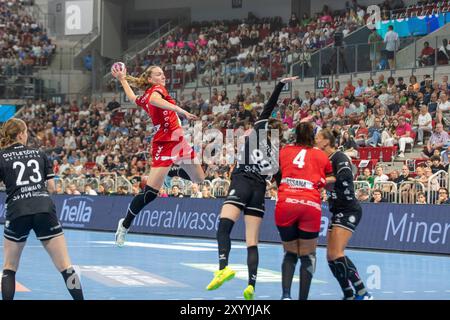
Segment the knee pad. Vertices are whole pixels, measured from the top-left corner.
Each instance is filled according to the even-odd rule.
[[[302,267],[305,267],[308,272],[312,275],[315,273],[316,267],[316,252],[314,252],[307,255],[301,256],[300,255],[300,259]]]
[[[298,257],[299,256],[295,253],[288,251],[286,251],[284,255],[284,260],[282,261],[289,261],[287,262],[297,263]]]
[[[154,200],[157,196],[159,192],[159,191],[147,185],[146,185],[143,192],[144,196],[144,205],[146,205]]]

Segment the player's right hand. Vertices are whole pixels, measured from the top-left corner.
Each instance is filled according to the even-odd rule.
[[[126,75],[126,68],[122,70],[118,69],[112,69],[111,74],[112,72],[112,76],[116,78],[120,81],[124,79],[125,79]]]
[[[300,77],[296,76],[295,77],[291,77],[283,78],[280,80],[280,82],[285,83],[291,82],[298,79]]]

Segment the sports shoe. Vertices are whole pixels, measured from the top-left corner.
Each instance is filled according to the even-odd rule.
[[[115,234],[115,244],[120,247],[123,247],[125,243],[125,237],[129,229],[127,229],[122,225],[124,220],[124,218],[123,218],[119,220],[117,230]]]
[[[355,295],[354,301],[355,300],[374,300],[373,296],[371,295],[367,292],[363,295]]]
[[[403,152],[400,152],[398,155],[399,158],[404,158],[405,156]]]
[[[418,146],[422,146],[423,144],[423,142],[418,142],[417,144]]]
[[[235,273],[232,269],[227,266],[224,269],[216,271],[214,274],[214,278],[213,279],[208,285],[206,289],[209,290],[215,290],[219,288],[223,283],[232,279],[235,277]]]
[[[243,293],[245,300],[254,300],[254,287],[252,285],[248,285],[246,289],[245,289]]]

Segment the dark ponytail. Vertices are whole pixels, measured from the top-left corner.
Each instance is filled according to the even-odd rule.
[[[311,123],[312,122],[300,122],[296,127],[296,144],[301,145],[308,147],[313,147],[315,143],[314,134],[314,129]]]

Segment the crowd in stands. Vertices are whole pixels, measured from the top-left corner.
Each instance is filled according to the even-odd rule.
[[[414,177],[420,177],[424,182],[434,173],[440,170],[448,172],[450,149],[450,140],[447,132],[450,128],[450,103],[448,96],[450,86],[447,76],[434,80],[427,76],[419,83],[414,75],[405,81],[402,77],[385,79],[381,73],[375,81],[370,78],[365,84],[360,78],[355,85],[349,80],[343,88],[338,80],[319,92],[306,92],[302,95],[294,88],[292,97],[281,98],[271,116],[283,121],[283,142],[291,142],[297,121],[307,118],[313,123],[316,132],[323,128],[334,130],[340,148],[351,158],[356,159],[363,148],[395,146],[398,150],[397,158],[405,158],[406,146],[418,146],[424,149],[420,158],[430,159],[417,167]],[[115,173],[131,183],[132,189],[122,186],[113,191],[122,194],[139,192],[145,181],[145,174],[151,163],[151,152],[152,126],[143,110],[122,108],[115,98],[108,102],[94,98],[84,97],[81,102],[74,101],[60,105],[42,101],[29,102],[21,109],[21,117],[29,123],[31,141],[47,150],[54,165],[55,174],[62,179],[82,177],[89,178],[99,177],[101,173]],[[226,129],[241,130],[240,138],[251,132],[252,126],[270,95],[257,86],[253,89],[247,88],[234,97],[228,97],[226,91],[213,90],[209,100],[194,90],[190,95],[181,95],[178,100],[180,106],[199,116],[203,129],[217,129],[225,133]],[[187,196],[209,197],[214,194],[212,187],[214,181],[228,181],[233,167],[225,154],[222,165],[204,165],[209,184],[194,187],[190,185]],[[383,166],[367,168],[358,178],[367,177],[371,187],[379,181],[398,181],[403,175],[393,172],[383,173]],[[103,194],[112,192],[112,188],[90,181],[86,190],[77,190],[76,183],[68,183],[64,189],[65,193],[85,192]],[[185,184],[178,184],[174,190],[172,181],[168,179],[160,195],[179,195],[186,192]],[[182,123],[187,137],[194,137],[193,124],[184,119]],[[210,137],[203,136],[203,149],[210,141]],[[274,191],[270,187],[267,196],[274,198]],[[200,151],[200,146],[195,145],[196,151]]]
[[[26,9],[27,5],[33,5],[29,2],[16,0],[0,1],[0,75],[6,76],[23,75],[32,75],[34,66],[45,66],[49,64],[51,57],[55,50],[55,44],[48,37],[46,32],[31,16]]]
[[[168,76],[176,88],[182,84],[197,81],[203,86],[228,84],[275,79],[288,72],[291,65],[298,62],[307,69],[311,67],[311,53],[334,42],[334,33],[338,30],[345,36],[363,24],[365,20],[365,8],[353,1],[344,10],[332,11],[326,5],[320,13],[310,17],[306,14],[300,18],[293,14],[285,24],[281,17],[259,18],[249,13],[249,18],[242,20],[203,22],[193,23],[190,27],[180,28],[166,38],[162,38],[160,44],[148,51],[146,55],[137,57],[127,66],[129,71],[132,75],[139,75],[150,65],[155,64],[164,67]]]

